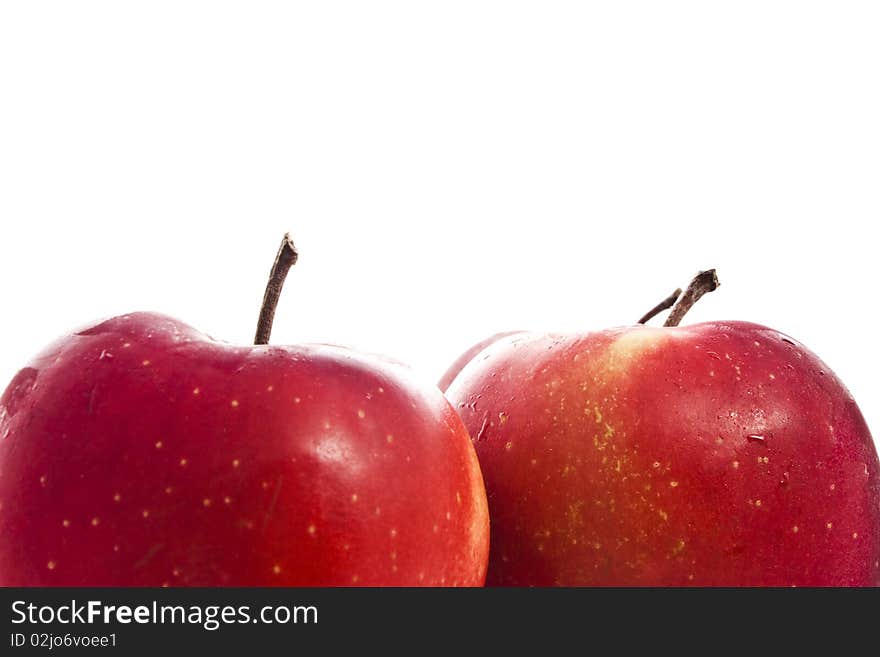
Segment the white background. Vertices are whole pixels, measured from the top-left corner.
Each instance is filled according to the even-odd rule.
[[[876,243],[873,230],[880,213],[880,8],[872,2],[309,2],[153,2],[4,2],[0,7],[0,287],[2,294],[1,386],[39,349],[59,334],[93,319],[139,309],[163,311],[228,341],[250,341],[270,262],[283,232],[290,229],[302,253],[279,306],[273,342],[324,341],[345,343],[405,360],[433,380],[469,344],[499,330],[595,328],[629,323],[701,268],[717,267],[723,287],[701,301],[685,321],[743,318],[788,332],[816,351],[849,386],[875,432],[879,432]]]

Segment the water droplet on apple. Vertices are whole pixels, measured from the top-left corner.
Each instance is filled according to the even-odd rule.
[[[781,340],[784,342],[789,344],[793,346],[797,346],[795,342],[793,340],[786,336],[782,335],[780,335]]]
[[[707,350],[706,355],[712,358],[717,360],[721,360],[721,358],[719,354],[713,351],[708,351]]]
[[[486,429],[488,425],[488,414],[484,417],[482,425],[479,431],[476,436],[475,440],[480,441],[484,438]]]
[[[764,443],[766,439],[765,436],[757,434],[749,434],[746,439],[752,442]]]

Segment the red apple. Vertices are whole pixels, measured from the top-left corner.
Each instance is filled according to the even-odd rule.
[[[460,355],[444,373],[438,382],[438,386],[444,393],[458,374],[466,365],[492,344],[503,338],[523,332],[524,331],[508,331],[495,334],[475,344]],[[644,324],[660,312],[672,306],[681,294],[681,289],[676,289],[672,294],[653,308],[637,322]]]
[[[440,378],[438,385],[441,391],[445,391],[461,370],[466,365],[489,346],[502,338],[522,332],[520,331],[510,331],[495,334],[473,345],[459,356]]]
[[[772,329],[744,322],[712,322],[677,328],[623,327],[592,333],[556,335],[519,334],[496,341],[461,371],[446,391],[471,432],[483,472],[493,522],[488,585],[614,585],[631,586],[726,585],[880,585],[880,462],[868,428],[850,393],[822,361],[797,341]]]
[[[214,340],[173,319],[152,313],[136,313],[110,319],[57,341],[15,376],[0,402],[0,585],[249,585],[482,585],[488,556],[488,516],[481,474],[466,429],[438,390],[420,383],[404,366],[334,346],[234,346]]]

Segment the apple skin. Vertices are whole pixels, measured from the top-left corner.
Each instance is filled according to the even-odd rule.
[[[462,369],[479,354],[489,346],[500,339],[523,332],[521,331],[510,331],[497,333],[475,344],[461,354],[445,372],[440,379],[438,383],[439,389],[445,393],[451,383]]]
[[[173,319],[152,313],[137,313],[111,319],[57,341],[18,373],[0,400],[0,586],[143,586],[483,585],[488,554],[488,516],[482,477],[465,427],[437,389],[417,382],[406,367],[332,346],[233,346],[218,342]]]
[[[580,335],[519,334],[497,341],[461,371],[446,392],[469,428],[480,461],[493,520],[488,585],[583,586],[797,586],[877,585],[880,581],[880,464],[870,432],[850,393],[820,359],[794,340],[769,328],[742,322],[716,322],[676,328],[627,327]]]

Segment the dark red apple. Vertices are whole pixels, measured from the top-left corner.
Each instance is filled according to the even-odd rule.
[[[493,522],[488,585],[619,585],[628,586],[729,585],[880,585],[880,466],[871,434],[850,393],[824,363],[796,340],[769,328],[743,322],[712,322],[677,328],[624,327],[592,333],[559,335],[519,334],[496,341],[461,370],[446,392],[471,432],[483,472]]]
[[[466,429],[438,390],[419,383],[406,367],[334,346],[235,346],[216,341],[169,317],[137,312],[108,320],[57,341],[17,374],[0,400],[0,585],[482,585],[488,555],[488,517],[482,478]]]

